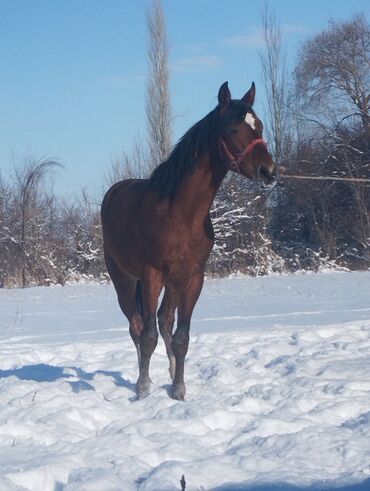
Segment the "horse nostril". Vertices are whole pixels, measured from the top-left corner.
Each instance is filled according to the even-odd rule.
[[[260,166],[258,170],[258,177],[264,179],[267,183],[271,183],[274,179],[275,175],[275,167],[274,169],[270,169],[266,167],[262,166]]]

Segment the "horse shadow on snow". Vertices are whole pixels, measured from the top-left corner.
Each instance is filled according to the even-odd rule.
[[[248,484],[225,484],[211,490],[212,491],[370,491],[370,478],[360,483],[352,484],[343,486],[326,483],[317,483],[313,485],[304,487],[281,483],[282,484],[264,484],[258,485]]]
[[[135,384],[123,378],[119,372],[115,371],[97,370],[92,372],[88,372],[78,367],[68,366],[70,367],[60,367],[41,363],[41,364],[28,365],[18,368],[3,370],[0,369],[0,379],[14,376],[21,380],[31,380],[37,382],[54,382],[58,380],[72,378],[75,380],[68,381],[74,393],[78,393],[84,390],[95,390],[94,386],[88,382],[93,380],[95,376],[101,374],[112,378],[116,386],[124,387],[135,392]],[[67,373],[73,370],[76,374]]]
[[[21,380],[31,380],[37,382],[54,382],[58,380],[71,378],[79,380],[68,381],[74,393],[78,393],[85,390],[95,390],[94,386],[90,383],[96,375],[101,374],[112,378],[116,386],[124,387],[135,393],[135,384],[126,379],[121,376],[120,372],[116,371],[97,370],[92,372],[88,372],[78,367],[61,367],[39,363],[41,364],[28,365],[18,368],[4,370],[0,369],[0,379],[14,376]],[[261,484],[231,483],[222,485],[211,490],[214,491],[370,491],[370,478],[360,483],[343,486],[326,483],[318,483],[311,486],[297,486],[283,483],[279,484]],[[168,391],[171,386],[164,386]],[[67,373],[74,370],[75,374]]]

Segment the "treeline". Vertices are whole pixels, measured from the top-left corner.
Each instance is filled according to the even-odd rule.
[[[263,17],[265,48],[261,53],[264,86],[267,96],[267,105],[264,120],[269,144],[277,162],[279,175],[325,177],[330,179],[315,180],[279,179],[272,190],[265,190],[230,173],[217,196],[211,213],[216,235],[216,244],[208,264],[208,274],[223,275],[238,271],[255,275],[306,269],[316,271],[324,267],[343,267],[349,269],[365,269],[370,265],[370,27],[363,15],[343,23],[330,23],[326,29],[303,44],[297,56],[296,67],[292,75],[288,76],[280,30],[274,18],[266,11]],[[72,200],[59,197],[52,190],[52,176],[59,168],[58,162],[29,160],[13,168],[13,175],[5,180],[0,174],[0,287],[54,284],[83,279],[107,279],[103,258],[99,213],[100,197],[92,197],[83,192]],[[150,76],[147,91],[147,113],[149,144],[139,139],[131,153],[127,152],[113,162],[105,178],[111,183],[127,177],[144,177],[168,151],[170,138],[170,109],[167,62],[167,45],[163,13],[158,1],[148,17],[148,30],[151,36],[149,47]],[[352,180],[331,180],[330,178],[364,178],[363,182]],[[155,121],[165,122],[159,128]],[[165,88],[155,93],[155,87]]]
[[[260,55],[263,72],[263,82],[267,96],[267,105],[264,121],[267,127],[267,138],[278,165],[278,173],[286,178],[279,178],[272,192],[260,192],[231,176],[218,195],[213,212],[214,221],[218,234],[218,242],[210,262],[211,271],[225,273],[237,270],[253,274],[326,268],[364,269],[370,266],[370,27],[364,16],[359,15],[347,22],[340,23],[330,22],[327,29],[307,41],[300,47],[293,75],[289,77],[285,61],[280,30],[273,15],[266,9],[262,20],[265,48]],[[323,178],[318,180],[288,179],[288,176],[311,176]]]
[[[286,168],[286,175],[320,176],[323,180],[281,180],[275,190],[276,200],[268,227],[276,252],[284,257],[296,255],[296,268],[314,267],[318,259],[330,261],[354,269],[370,267],[370,42],[370,27],[364,16],[358,15],[352,20],[341,23],[330,22],[327,29],[305,42],[298,55],[291,88],[285,99],[286,112],[282,115],[280,141],[281,161]],[[343,179],[331,180],[330,177]]]
[[[74,280],[105,278],[105,272],[102,255],[102,240],[98,208],[96,203],[92,203],[85,193],[81,192],[81,196],[72,199],[60,198],[53,192],[51,174],[57,170],[59,163],[49,160],[37,161],[29,159],[20,165],[14,166],[12,179],[6,181],[0,177],[0,287],[6,287],[59,284]]]

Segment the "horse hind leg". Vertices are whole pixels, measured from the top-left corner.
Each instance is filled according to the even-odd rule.
[[[140,346],[140,336],[143,329],[143,323],[139,309],[138,301],[139,299],[139,282],[130,275],[122,273],[111,258],[106,253],[105,257],[106,265],[116,291],[119,305],[123,313],[129,321],[129,331],[137,352],[138,362],[140,368],[141,357]]]
[[[158,313],[158,318],[159,330],[162,337],[164,341],[169,362],[169,371],[172,382],[174,380],[175,372],[175,364],[176,366],[175,356],[172,347],[172,333],[174,324],[175,316],[175,311],[177,307],[177,301],[175,291],[169,287],[166,287],[163,299],[160,307]]]
[[[150,386],[149,367],[151,357],[156,347],[158,339],[158,335],[156,319],[156,314],[158,302],[158,298],[163,285],[162,274],[152,268],[148,268],[141,282],[142,312],[143,324],[143,329],[140,336],[140,366],[139,377],[136,386],[136,391],[138,399],[142,399],[148,395],[150,391]]]
[[[132,316],[130,320],[129,331],[137,351],[138,362],[138,366],[140,369],[141,360],[140,341],[140,337],[143,330],[142,310],[141,289],[141,284],[140,280],[137,280],[135,290],[135,296],[136,312]]]

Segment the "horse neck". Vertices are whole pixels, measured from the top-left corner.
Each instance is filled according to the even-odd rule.
[[[175,197],[173,203],[173,209],[186,220],[194,221],[198,219],[203,219],[208,215],[216,194],[227,172],[227,168],[215,151],[214,154],[208,153],[201,157],[197,163],[193,172],[183,180]]]

